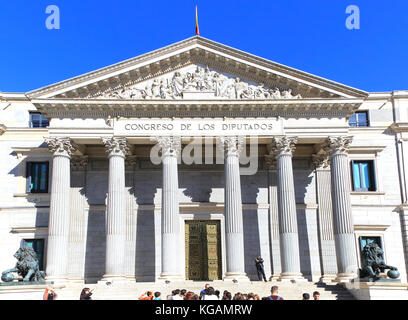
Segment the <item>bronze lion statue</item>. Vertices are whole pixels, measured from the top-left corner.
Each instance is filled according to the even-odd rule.
[[[40,281],[44,280],[45,276],[44,272],[39,270],[39,264],[37,256],[33,248],[26,246],[21,246],[13,256],[18,260],[14,268],[7,270],[2,272],[2,280],[3,278],[7,279],[6,275],[12,272],[16,272],[23,277],[23,281],[27,282],[30,281]]]
[[[384,251],[375,243],[369,243],[363,248],[362,257],[362,269],[360,269],[360,278],[364,278],[368,277],[370,281],[376,281],[381,279],[380,274],[384,272],[387,269],[393,270],[397,270],[397,268],[386,264],[383,258]]]

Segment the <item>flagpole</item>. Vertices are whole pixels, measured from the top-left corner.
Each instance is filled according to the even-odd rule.
[[[199,31],[198,18],[198,7],[196,4],[196,36],[199,36],[200,35]]]

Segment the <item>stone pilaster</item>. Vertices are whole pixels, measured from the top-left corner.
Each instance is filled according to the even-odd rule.
[[[330,161],[328,152],[321,154],[317,154],[312,156],[315,168],[316,180],[318,211],[318,221],[320,254],[322,273],[321,282],[328,283],[333,281],[337,275],[337,268],[335,244],[333,230],[333,217],[332,208],[331,185]]]
[[[178,160],[181,150],[181,141],[179,137],[158,137],[157,141],[162,151],[163,183],[162,190],[161,217],[162,239],[162,267],[159,280],[169,280],[177,281],[185,278],[181,275],[179,254],[180,248],[180,228],[179,205],[178,166]]]
[[[112,137],[102,139],[107,151],[109,160],[109,175],[106,218],[106,253],[105,274],[102,280],[105,281],[116,279],[120,280],[124,279],[125,273],[124,267],[125,263],[125,248],[126,226],[126,209],[125,186],[125,157],[129,150],[127,142],[125,138]]]
[[[351,197],[350,195],[351,189],[350,170],[348,158],[348,151],[352,138],[350,137],[329,137],[328,144],[328,149],[330,153],[331,171],[332,202],[333,208],[333,226],[338,269],[337,281],[347,281],[356,277],[358,268],[357,262],[356,249],[354,234],[354,229],[352,217]]]
[[[45,140],[48,145],[51,152],[53,152],[53,162],[52,177],[48,235],[47,261],[46,272],[46,276],[47,280],[52,280],[56,282],[64,281],[67,279],[68,263],[69,236],[70,214],[70,157],[78,147],[68,138],[46,138]]]
[[[225,193],[225,218],[226,240],[226,272],[224,280],[248,281],[248,278],[245,272],[244,244],[243,223],[242,201],[241,190],[239,160],[239,156],[245,142],[245,137],[220,137],[218,140],[218,146],[223,148],[225,154],[224,159]]]
[[[270,249],[271,247],[271,271],[272,275],[270,280],[278,280],[280,276],[281,272],[280,244],[279,233],[279,221],[278,204],[277,181],[277,164],[276,155],[272,154],[273,150],[269,150],[270,154],[265,157],[265,163],[267,171],[268,177],[268,187],[269,209]]]
[[[300,269],[300,262],[298,236],[297,218],[295,192],[293,174],[292,157],[297,139],[296,137],[278,137],[274,139],[273,150],[277,157],[278,194],[279,225],[281,262],[281,271],[280,280],[298,280],[303,279]]]
[[[72,282],[84,283],[86,241],[88,220],[88,214],[87,201],[85,193],[86,183],[86,173],[88,161],[88,156],[71,156],[71,177],[70,200],[70,221],[69,246],[68,279]]]

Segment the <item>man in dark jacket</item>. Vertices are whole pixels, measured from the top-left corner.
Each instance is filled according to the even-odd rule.
[[[262,256],[257,256],[255,260],[257,272],[259,281],[262,281],[262,277],[266,283],[267,281],[266,277],[265,275],[263,263],[265,261],[260,257]]]

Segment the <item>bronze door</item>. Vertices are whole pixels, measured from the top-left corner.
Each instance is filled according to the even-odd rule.
[[[220,280],[222,275],[221,266],[221,252],[220,229],[220,221],[216,220],[203,221],[201,220],[195,220],[191,221],[186,221],[185,230],[186,254],[186,279],[189,280],[203,281],[210,280]]]

